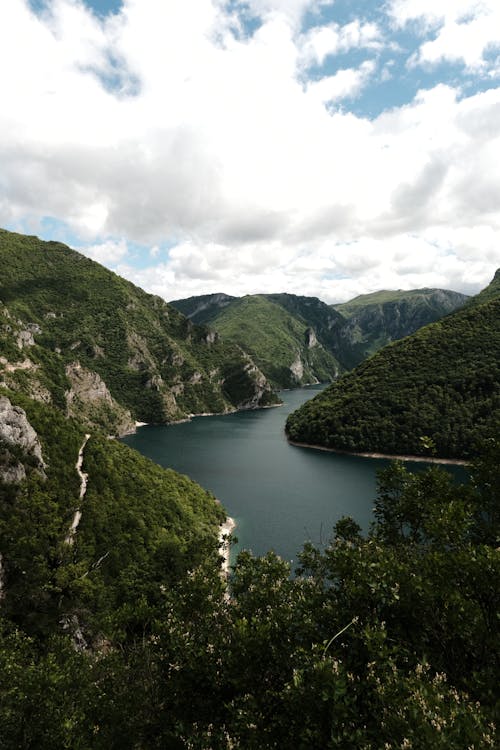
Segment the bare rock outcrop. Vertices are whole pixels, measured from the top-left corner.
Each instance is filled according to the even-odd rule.
[[[111,433],[122,434],[135,430],[135,423],[130,412],[118,403],[112,396],[105,382],[99,374],[84,367],[77,361],[67,365],[65,371],[72,388],[66,393],[67,414],[83,420],[90,425],[98,425],[106,424]]]
[[[314,328],[310,327],[305,330],[305,342],[308,349],[318,346],[318,341]]]
[[[26,478],[26,467],[23,461],[23,455],[27,463],[44,476],[45,463],[42,454],[42,448],[37,433],[29,422],[25,411],[21,408],[12,404],[9,398],[0,395],[0,441],[3,447],[0,465],[0,476],[4,482],[13,483],[19,482]]]
[[[301,383],[304,375],[304,366],[299,352],[294,361],[289,368],[297,383]]]

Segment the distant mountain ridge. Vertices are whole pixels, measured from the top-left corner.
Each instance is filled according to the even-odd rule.
[[[267,377],[278,387],[296,387],[310,382],[334,380],[340,372],[351,369],[391,341],[402,338],[464,305],[469,298],[465,295],[447,290],[422,289],[410,291],[380,292],[359,297],[348,303],[336,305],[328,305],[317,298],[284,293],[252,295],[240,298],[220,293],[173,301],[170,303],[193,321],[208,325],[220,333],[223,338],[233,341],[250,353]]]
[[[468,458],[476,453],[478,444],[497,434],[500,421],[500,274],[498,270],[490,285],[460,309],[436,322],[420,329],[413,335],[386,347],[339,380],[288,418],[286,429],[292,441],[346,451],[438,456],[449,458]]]
[[[172,301],[169,303],[173,306],[194,323],[201,325],[209,325],[212,320],[217,317],[220,311],[239,298],[222,293],[215,293],[203,295]]]
[[[347,369],[351,369],[390,342],[401,339],[413,333],[423,326],[436,321],[464,305],[470,297],[463,294],[448,290],[423,288],[409,291],[382,291],[359,296],[346,303],[333,307],[348,319],[341,330],[343,357]]]

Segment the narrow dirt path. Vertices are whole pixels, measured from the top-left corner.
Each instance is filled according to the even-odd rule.
[[[86,473],[82,472],[83,456],[84,449],[91,435],[87,433],[79,450],[77,460],[75,467],[80,479],[79,506],[75,512],[71,526],[64,542],[71,545],[74,543],[74,537],[82,516],[82,503],[86,493],[87,488],[88,476]]]

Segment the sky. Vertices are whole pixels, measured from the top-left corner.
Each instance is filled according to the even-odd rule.
[[[473,294],[486,285],[500,265],[500,4],[499,0],[134,0],[0,0],[0,227],[62,241],[165,300],[215,292],[237,295],[278,292],[311,295],[333,304],[379,289],[446,288]]]

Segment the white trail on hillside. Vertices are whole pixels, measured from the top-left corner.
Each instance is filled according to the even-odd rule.
[[[90,434],[86,434],[83,442],[79,450],[77,460],[75,467],[80,479],[79,506],[75,512],[71,526],[64,542],[71,545],[74,543],[74,537],[82,516],[82,503],[86,493],[88,478],[88,473],[82,472],[83,456],[84,449],[90,437]]]

